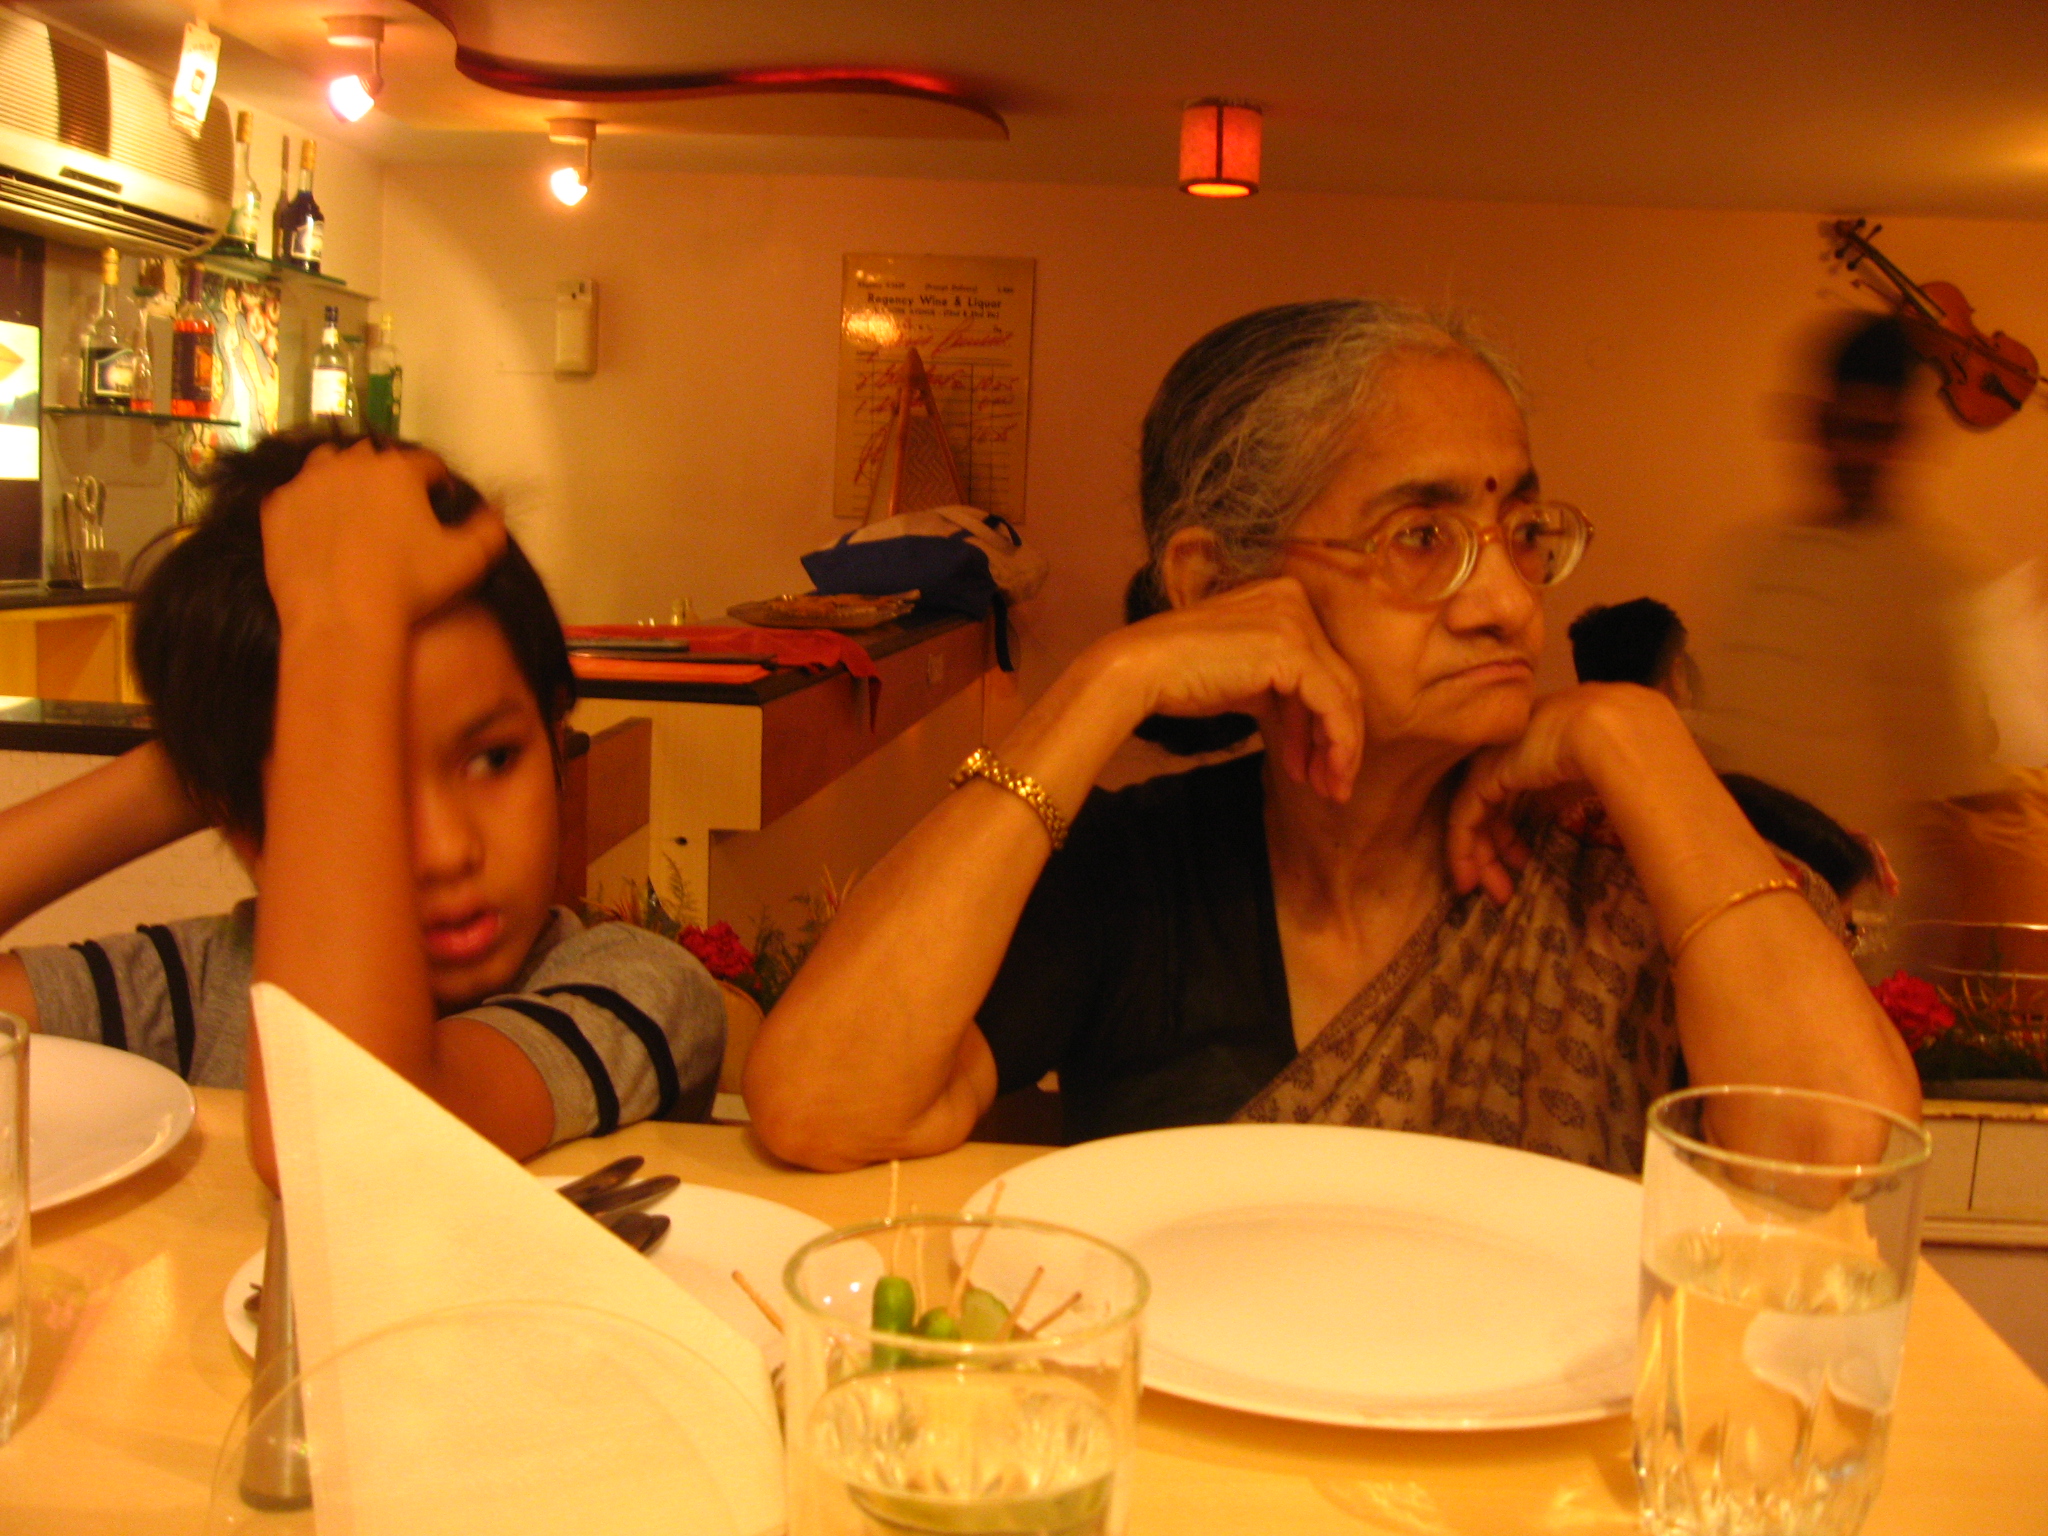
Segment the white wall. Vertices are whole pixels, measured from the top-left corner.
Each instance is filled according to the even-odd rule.
[[[530,171],[396,165],[386,173],[385,298],[398,317],[407,365],[408,427],[501,492],[572,621],[664,616],[684,593],[704,612],[803,583],[795,555],[840,531],[828,517],[840,256],[856,249],[1036,257],[1039,263],[1027,532],[1053,559],[1053,584],[1028,619],[1027,694],[1115,619],[1123,582],[1139,558],[1132,487],[1138,421],[1156,381],[1179,350],[1208,327],[1256,305],[1329,294],[1386,293],[1474,308],[1520,362],[1533,389],[1536,450],[1548,489],[1584,505],[1600,528],[1588,565],[1556,599],[1555,625],[1587,603],[1652,592],[1703,618],[1707,551],[1730,525],[1786,505],[1795,494],[1784,447],[1767,436],[1770,396],[1788,385],[1788,338],[1845,285],[1825,271],[1818,216],[1417,202],[1275,192],[1221,206],[1154,189],[607,171],[580,209],[559,208]],[[1896,220],[1881,243],[1912,272],[1961,282],[1987,322],[2048,349],[2048,224]],[[1927,493],[2005,559],[2040,548],[2048,417],[2036,408],[1981,437],[1942,423]],[[552,287],[566,277],[595,277],[601,292],[600,366],[595,378],[559,382],[549,374]]]

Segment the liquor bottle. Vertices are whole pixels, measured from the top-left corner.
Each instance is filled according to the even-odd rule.
[[[324,217],[312,193],[316,152],[315,142],[309,138],[302,142],[299,186],[285,215],[286,243],[282,258],[289,265],[310,273],[319,273],[324,242]]]
[[[387,311],[381,318],[378,330],[378,344],[369,354],[366,424],[372,429],[394,438],[401,435],[403,369],[393,338],[393,318]]]
[[[214,414],[215,327],[203,304],[205,274],[195,260],[186,265],[184,299],[173,320],[172,369],[170,409],[175,416],[205,418]]]
[[[318,348],[313,355],[311,372],[310,415],[317,420],[325,418],[351,423],[355,416],[350,356],[339,335],[338,308],[328,305]]]
[[[149,414],[155,410],[155,394],[151,336],[151,320],[157,291],[140,280],[135,293],[133,324],[128,350],[130,359],[129,407],[134,413]],[[138,277],[142,279],[144,270],[139,266]]]
[[[285,259],[288,244],[286,220],[291,205],[290,186],[292,165],[290,136],[285,134],[281,138],[281,160],[279,185],[274,204],[271,225],[271,261],[281,264]]]
[[[123,343],[120,323],[119,252],[110,247],[103,249],[100,291],[80,330],[78,349],[80,372],[79,404],[84,407],[128,410],[131,406],[133,355]]]
[[[258,243],[263,223],[263,198],[253,173],[253,117],[248,110],[238,112],[236,120],[236,176],[239,186],[226,229],[217,246],[222,252],[253,257],[258,254]]]

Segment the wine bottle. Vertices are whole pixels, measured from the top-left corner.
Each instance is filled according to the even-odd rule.
[[[403,369],[393,337],[393,318],[388,312],[382,315],[378,329],[378,343],[369,356],[367,400],[367,426],[394,439],[402,434]]]
[[[341,341],[338,328],[338,308],[329,305],[325,310],[325,320],[318,347],[313,356],[311,372],[310,415],[316,419],[330,419],[349,424],[355,416],[349,353]]]
[[[218,243],[218,248],[227,253],[255,257],[258,253],[258,243],[263,220],[263,197],[253,172],[253,116],[248,110],[241,110],[236,117],[236,176],[238,189],[225,232]]]
[[[279,185],[274,204],[271,228],[271,260],[280,264],[285,261],[288,243],[286,220],[292,203],[290,192],[292,164],[290,135],[282,135],[281,140],[281,160]]]
[[[316,151],[315,142],[309,138],[302,142],[299,186],[285,215],[286,243],[283,258],[289,265],[309,273],[319,273],[324,242],[324,217],[314,196],[313,187]]]
[[[173,323],[172,368],[170,410],[176,416],[204,418],[214,415],[215,327],[203,303],[205,272],[196,261],[186,264],[184,301],[178,308]]]
[[[119,252],[110,246],[102,251],[101,285],[93,307],[87,314],[79,335],[78,354],[80,370],[79,403],[82,407],[126,410],[131,407],[133,354],[123,343],[120,321]]]

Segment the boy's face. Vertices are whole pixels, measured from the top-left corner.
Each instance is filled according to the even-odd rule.
[[[559,843],[558,791],[550,729],[497,623],[483,607],[468,602],[419,626],[412,647],[407,748],[412,813],[413,863],[419,918],[434,1000],[444,1015],[509,987],[549,917]]]

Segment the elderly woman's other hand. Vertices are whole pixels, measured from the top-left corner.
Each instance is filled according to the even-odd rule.
[[[1516,805],[1523,796],[1567,785],[1585,784],[1604,797],[1616,786],[1628,784],[1630,761],[1639,759],[1638,746],[1650,738],[1686,735],[1684,724],[1669,700],[1655,691],[1629,684],[1582,684],[1542,699],[1532,713],[1527,730],[1514,742],[1481,750],[1473,757],[1448,815],[1447,855],[1454,886],[1461,894],[1482,886],[1496,902],[1507,902],[1528,856],[1514,828]]]
[[[1360,765],[1363,741],[1359,686],[1350,666],[1335,652],[1301,584],[1290,576],[1250,582],[1122,629],[1098,644],[1096,663],[1132,689],[1134,720],[1153,714],[1196,717],[1239,711],[1258,718],[1267,748],[1288,776],[1334,802],[1348,799]]]

